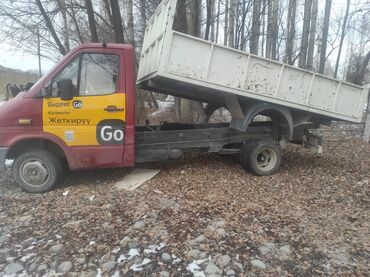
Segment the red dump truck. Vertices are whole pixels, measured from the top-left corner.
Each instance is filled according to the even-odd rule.
[[[360,122],[367,98],[367,91],[363,88],[290,66],[173,31],[172,27],[177,0],[164,0],[150,20],[146,29],[137,81],[135,77],[135,54],[132,46],[113,44],[86,44],[75,48],[29,90],[0,106],[0,171],[4,173],[6,160],[13,160],[12,173],[15,181],[24,191],[36,193],[44,192],[54,188],[62,177],[65,164],[72,170],[100,168],[133,167],[138,163],[175,159],[187,151],[205,151],[224,154],[239,154],[241,165],[255,174],[263,176],[275,173],[279,168],[281,160],[281,150],[288,142],[320,148],[322,140],[309,131],[336,119]],[[141,88],[195,100],[202,102],[209,116],[216,108],[224,107],[230,111],[232,118],[231,123],[201,124],[162,123],[156,126],[135,126],[135,80]],[[271,120],[260,122],[254,122],[256,115],[263,115]]]

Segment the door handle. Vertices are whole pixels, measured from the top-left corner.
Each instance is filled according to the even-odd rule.
[[[117,108],[117,106],[111,105],[109,106],[107,106],[104,110],[107,112],[113,113],[118,112],[123,112],[124,110],[124,108]]]

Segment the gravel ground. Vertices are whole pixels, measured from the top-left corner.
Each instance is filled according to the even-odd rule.
[[[244,171],[239,165],[237,157],[224,157],[206,154],[188,155],[179,160],[149,166],[162,169],[161,173],[134,192],[116,191],[114,184],[130,171],[125,169],[78,172],[68,173],[61,187],[51,192],[41,195],[26,194],[13,185],[10,174],[0,177],[0,276],[10,275],[120,276],[324,276],[331,275],[354,276],[369,276],[370,244],[369,188],[370,174],[370,147],[357,140],[326,143],[324,155],[318,155],[297,147],[291,147],[285,151],[282,168],[276,175],[269,177],[256,177]]]

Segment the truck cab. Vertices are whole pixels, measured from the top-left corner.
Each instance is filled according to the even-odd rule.
[[[135,89],[134,50],[130,45],[104,44],[87,44],[77,47],[72,51],[46,75],[35,84],[29,91],[20,93],[17,97],[3,104],[0,108],[0,167],[3,172],[5,159],[14,160],[13,167],[13,178],[24,189],[31,192],[42,192],[54,187],[63,174],[64,162],[73,170],[89,168],[122,167],[135,166]]]

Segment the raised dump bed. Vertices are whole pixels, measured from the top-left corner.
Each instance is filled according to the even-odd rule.
[[[292,110],[298,110],[336,119],[354,122],[361,122],[368,95],[367,89],[355,85],[330,78],[326,76],[304,70],[275,61],[263,58],[184,34],[173,30],[173,25],[176,8],[177,0],[164,0],[159,6],[147,25],[143,45],[137,83],[143,88],[201,101],[218,103],[224,106],[230,96],[236,96],[240,103],[256,100],[283,106]]]

